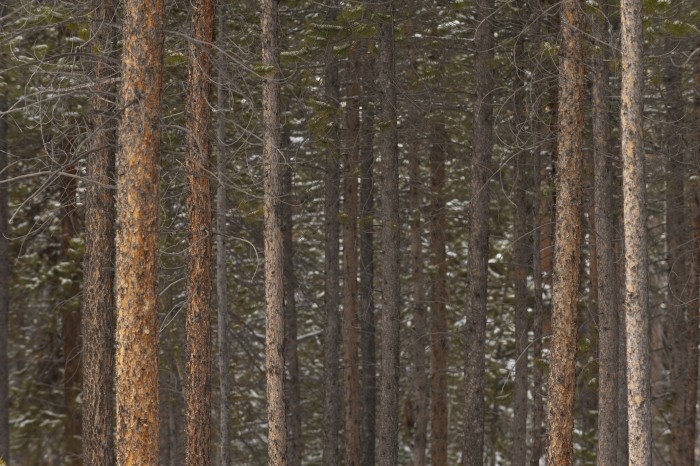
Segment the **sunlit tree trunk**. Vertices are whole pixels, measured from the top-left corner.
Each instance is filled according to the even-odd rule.
[[[643,466],[651,464],[651,416],[649,340],[648,273],[644,155],[642,128],[643,71],[642,54],[643,43],[642,30],[642,6],[640,0],[621,0],[622,71],[621,108],[621,120],[623,172],[624,232],[625,242],[625,296],[627,370],[629,458],[630,464]]]
[[[116,435],[117,463],[121,465],[148,466],[157,464],[159,455],[158,384],[157,271],[159,183],[160,166],[158,154],[160,131],[163,48],[164,2],[160,0],[126,0],[124,4],[124,14],[120,105],[123,109],[119,132],[119,149],[117,156],[116,306],[117,312],[116,357]]]
[[[547,415],[548,435],[547,458],[548,465],[573,465],[573,421],[577,328],[576,328],[582,231],[581,218],[582,190],[583,100],[584,85],[582,4],[576,0],[564,0],[561,5],[561,39],[562,55],[559,63],[558,152],[556,170],[556,210],[552,326],[553,334],[548,385]]]

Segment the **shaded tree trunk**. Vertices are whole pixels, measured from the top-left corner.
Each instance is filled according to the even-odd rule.
[[[287,376],[285,382],[285,397],[286,401],[288,464],[292,466],[300,466],[302,457],[301,414],[301,399],[299,375],[299,362],[297,350],[297,312],[295,296],[296,288],[296,279],[294,267],[293,212],[295,203],[293,181],[292,152],[289,148],[289,136],[285,135],[282,143],[285,150],[287,163],[283,167],[282,189],[283,193],[282,226],[284,257],[284,288],[285,296],[284,300],[285,330],[285,361],[287,368]]]
[[[339,343],[340,335],[339,294],[339,240],[340,232],[339,213],[340,195],[339,188],[340,182],[339,155],[340,141],[340,125],[337,117],[340,104],[338,65],[330,43],[325,51],[325,77],[324,90],[326,103],[331,109],[332,120],[327,135],[322,135],[329,145],[325,155],[324,206],[325,233],[324,260],[324,305],[325,315],[323,363],[324,390],[323,409],[323,454],[322,461],[324,466],[336,466],[339,462],[340,391]],[[334,25],[337,14],[334,0],[329,6],[326,20]]]
[[[627,378],[626,345],[626,322],[624,306],[626,291],[622,285],[625,281],[625,263],[623,214],[618,205],[619,214],[615,218],[615,230],[617,234],[615,245],[615,254],[617,265],[616,275],[617,291],[615,295],[618,320],[618,336],[617,359],[618,363],[617,418],[617,462],[618,466],[628,465],[628,441]]]
[[[627,377],[629,441],[629,463],[636,465],[651,465],[651,409],[649,347],[648,270],[644,157],[642,127],[642,96],[643,78],[642,53],[643,46],[641,0],[621,0],[622,69],[621,118],[623,173],[624,230],[625,244],[625,291]]]
[[[284,356],[284,283],[283,276],[284,258],[282,224],[282,169],[279,97],[280,89],[280,70],[278,36],[278,4],[276,0],[262,0],[261,24],[262,28],[262,63],[268,70],[263,80],[263,148],[264,190],[264,231],[266,330],[266,365],[267,387],[268,439],[268,461],[272,464],[282,466],[287,465],[286,416],[284,393],[284,373],[285,369]]]
[[[556,207],[552,327],[553,335],[548,386],[547,415],[548,433],[547,464],[573,465],[573,417],[575,382],[577,328],[576,328],[582,231],[581,220],[582,186],[583,105],[584,77],[582,31],[583,26],[581,4],[575,0],[563,0],[561,7],[562,55],[560,61],[559,78],[558,129],[558,153],[556,169]]]
[[[361,458],[360,438],[361,432],[360,379],[359,366],[359,323],[357,295],[358,291],[357,278],[358,266],[357,243],[358,189],[360,133],[360,120],[359,109],[361,66],[358,41],[354,41],[350,46],[349,68],[348,73],[350,81],[347,88],[346,109],[346,134],[344,188],[343,243],[343,315],[342,324],[344,365],[343,363],[345,430],[345,463],[349,466],[359,466]]]
[[[109,23],[114,16],[115,6],[112,0],[97,0],[91,23],[91,36],[94,41],[93,50],[95,62],[91,73],[96,85],[90,100],[89,115],[91,130],[91,151],[87,163],[87,178],[95,183],[86,183],[85,242],[85,253],[83,269],[83,305],[82,309],[83,361],[83,423],[82,427],[83,457],[85,464],[109,466],[115,464],[114,439],[114,340],[115,324],[114,301],[114,192],[106,186],[113,183],[115,135],[113,128],[115,108],[110,96],[114,91],[114,85],[105,83],[114,71],[106,58],[111,57],[116,40],[116,31]]]
[[[608,96],[609,92],[609,52],[605,45],[596,50],[592,61],[593,83],[592,90],[593,114],[594,178],[594,217],[597,273],[598,317],[598,455],[598,465],[615,465],[617,460],[618,440],[618,348],[619,344],[616,271],[615,266],[613,215],[613,171],[611,146],[609,137],[610,125]],[[594,37],[602,44],[607,44],[608,3],[603,2],[600,11],[595,12],[592,21]]]
[[[382,164],[381,201],[381,234],[383,255],[382,262],[382,294],[383,300],[381,320],[381,357],[379,377],[378,450],[378,463],[383,466],[395,466],[398,462],[398,423],[400,310],[400,244],[398,146],[393,24],[394,13],[393,2],[389,1],[384,6],[378,26],[379,72],[379,88],[381,111],[380,153]]]
[[[431,463],[436,466],[447,466],[448,462],[447,452],[448,448],[448,343],[447,290],[446,219],[445,211],[446,203],[445,189],[446,177],[445,157],[448,139],[444,125],[441,121],[433,123],[431,130],[431,144],[430,161],[431,183],[430,230],[431,250],[430,261],[432,273],[431,312],[432,319],[431,333]]]
[[[219,410],[220,465],[225,466],[231,465],[231,437],[230,418],[231,404],[230,399],[232,388],[230,368],[231,362],[230,345],[228,337],[228,313],[226,227],[226,219],[228,207],[225,179],[226,175],[226,158],[227,154],[226,137],[226,88],[229,78],[225,57],[220,53],[218,67],[219,73],[217,95],[217,126],[216,130],[217,144],[217,162],[216,221],[216,274],[218,342],[218,358],[220,391]],[[226,40],[226,6],[225,2],[220,2],[218,8],[218,45],[221,50],[225,50]]]
[[[6,463],[10,464],[9,394],[8,338],[10,277],[8,210],[9,206],[8,189],[6,182],[8,165],[7,142],[7,124],[5,115],[0,113],[0,458],[4,459]],[[7,98],[4,90],[0,95],[0,112],[7,111]],[[5,9],[5,0],[0,2],[0,18],[4,17]],[[4,54],[0,54],[0,66],[5,64]],[[4,31],[4,24],[0,21],[0,31]]]
[[[462,466],[477,466],[483,464],[484,444],[485,344],[487,293],[487,271],[489,231],[488,218],[490,162],[493,145],[493,114],[492,104],[494,43],[492,17],[495,0],[477,0],[476,5],[476,29],[475,36],[476,58],[475,97],[473,113],[473,153],[470,191],[471,207],[469,213],[468,259],[470,263],[467,273],[468,291],[467,299],[465,369],[464,440],[462,454]]]
[[[203,466],[211,464],[211,366],[212,362],[211,341],[210,309],[212,256],[211,249],[211,233],[212,229],[209,169],[211,113],[208,100],[210,95],[212,60],[211,56],[214,26],[214,0],[201,0],[193,3],[191,13],[193,41],[189,45],[187,89],[185,114],[186,118],[187,231],[188,251],[187,274],[186,329],[187,355],[186,418],[187,441],[186,464]]]
[[[157,271],[159,183],[160,167],[158,153],[160,139],[161,95],[162,80],[164,4],[163,0],[127,0],[124,5],[121,102],[123,110],[119,134],[119,150],[117,156],[117,171],[116,298],[117,319],[116,348],[116,434],[117,463],[123,465],[156,465],[158,461],[158,380]]]
[[[529,184],[527,162],[530,154],[526,147],[527,117],[525,113],[525,82],[520,70],[516,68],[514,83],[514,101],[516,154],[515,160],[514,205],[514,286],[515,291],[514,302],[515,344],[515,381],[513,406],[514,414],[512,430],[513,434],[512,461],[513,466],[525,466],[527,458],[528,366],[528,301],[527,275],[529,262],[528,205],[527,193]],[[515,47],[515,63],[520,64],[524,58],[523,42],[519,40]]]
[[[374,108],[372,101],[375,96],[374,81],[374,62],[370,55],[366,54],[363,60],[363,90],[361,104],[363,112],[361,128],[360,169],[361,174],[360,189],[360,223],[359,246],[360,250],[359,281],[359,298],[361,331],[360,340],[360,347],[362,358],[362,388],[363,396],[362,411],[363,417],[362,440],[362,466],[373,466],[375,462],[376,382],[376,357],[374,299],[374,227],[373,223],[374,209],[374,151],[373,147],[374,129]]]
[[[675,466],[687,465],[686,436],[687,423],[685,413],[688,396],[687,389],[687,378],[689,366],[688,356],[686,310],[689,269],[686,249],[689,242],[688,225],[688,210],[685,205],[684,186],[686,167],[684,157],[685,148],[683,122],[684,124],[684,108],[682,70],[672,62],[670,58],[666,61],[664,76],[666,112],[666,190],[666,244],[668,283],[667,300],[667,328],[671,360],[670,374],[671,408],[671,463]],[[670,54],[678,45],[678,41],[667,39],[666,48]]]

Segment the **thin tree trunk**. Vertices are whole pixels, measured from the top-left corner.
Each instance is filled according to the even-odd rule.
[[[555,239],[552,328],[553,332],[548,389],[547,413],[548,433],[547,464],[573,465],[573,417],[575,382],[577,301],[579,288],[579,268],[582,233],[581,218],[582,186],[583,105],[584,75],[582,40],[582,6],[577,0],[563,0],[561,7],[562,55],[559,74],[558,138]]]
[[[592,93],[593,105],[594,186],[594,217],[597,272],[598,318],[598,377],[599,381],[598,398],[598,450],[597,461],[600,466],[616,464],[618,445],[618,355],[619,338],[616,290],[615,252],[613,246],[613,167],[611,158],[609,104],[607,100],[609,93],[609,52],[606,46],[602,45],[601,49],[596,51],[592,61],[593,81]],[[595,11],[592,23],[594,37],[605,45],[608,41],[606,32],[608,4],[603,2],[600,11]]]
[[[299,373],[299,362],[297,350],[297,312],[295,296],[296,286],[296,279],[294,267],[293,218],[294,201],[292,155],[289,149],[289,137],[285,134],[283,144],[285,150],[287,163],[284,164],[282,178],[283,200],[282,218],[284,259],[284,284],[285,299],[284,303],[285,327],[285,362],[287,366],[287,377],[285,383],[287,418],[287,453],[289,466],[300,466],[302,457],[301,416],[301,399]]]
[[[360,120],[359,109],[361,65],[358,41],[354,41],[350,47],[349,69],[348,73],[350,81],[347,91],[346,108],[346,134],[344,190],[343,249],[343,315],[342,324],[344,364],[343,365],[345,421],[344,435],[345,439],[345,463],[349,466],[359,466],[361,458],[360,438],[361,432],[360,378],[359,367],[359,321],[357,295],[358,291],[357,278],[358,266],[357,243],[358,189],[360,134]]]
[[[325,54],[325,79],[324,88],[326,104],[330,107],[332,119],[327,135],[328,147],[326,154],[324,215],[325,219],[325,229],[324,300],[325,316],[323,363],[324,390],[323,411],[323,454],[322,461],[324,466],[336,466],[339,462],[340,390],[339,344],[340,336],[339,293],[339,240],[340,232],[339,213],[340,195],[339,191],[340,177],[339,163],[340,127],[337,117],[340,104],[338,65],[330,43]],[[334,1],[329,6],[326,20],[334,25],[337,13]]]
[[[280,87],[280,70],[278,36],[278,0],[262,0],[261,24],[262,28],[262,56],[263,64],[268,70],[263,79],[263,157],[264,179],[264,237],[266,325],[266,357],[268,432],[268,463],[278,466],[287,466],[286,425],[284,391],[284,296],[283,264],[284,260],[282,225],[282,167],[279,99]]]
[[[92,70],[92,76],[96,84],[89,108],[92,148],[87,164],[87,177],[96,183],[86,183],[85,245],[82,322],[83,348],[83,417],[82,434],[84,462],[89,465],[102,465],[109,466],[115,464],[114,439],[114,334],[115,330],[113,261],[114,257],[114,192],[104,186],[113,183],[115,136],[113,128],[115,108],[109,96],[114,90],[114,85],[105,83],[114,70],[106,60],[99,60],[111,56],[116,37],[116,30],[108,24],[114,18],[115,8],[113,0],[97,0],[91,23],[91,36],[94,41],[93,51],[97,61]]]
[[[492,17],[495,4],[494,0],[477,0],[476,5],[476,26],[475,38],[476,58],[475,97],[473,115],[473,154],[470,193],[471,205],[469,214],[470,226],[468,241],[468,259],[470,263],[467,273],[468,291],[467,299],[465,369],[464,439],[462,455],[462,466],[478,466],[483,464],[484,443],[485,343],[487,295],[487,271],[489,231],[488,218],[490,162],[493,145],[493,114],[492,104],[494,43]]]
[[[6,118],[3,113],[7,108],[7,98],[4,90],[0,95],[0,458],[4,459],[6,463],[10,464],[9,395],[8,341],[10,276],[9,243],[8,211],[9,205],[7,179],[8,158],[7,149],[7,125]],[[5,1],[1,0],[0,5],[0,18],[4,18],[5,8]],[[0,54],[0,67],[4,68],[5,61],[4,54]],[[4,31],[4,25],[0,20],[0,32]]]
[[[431,312],[432,316],[431,335],[431,458],[433,466],[447,466],[448,436],[448,346],[447,289],[446,221],[445,209],[446,205],[445,187],[446,177],[445,157],[448,138],[443,122],[434,122],[431,129],[431,145],[430,160],[431,182],[430,227],[431,252],[430,259],[432,273]]]
[[[159,183],[160,167],[158,153],[160,139],[161,93],[162,80],[164,4],[163,0],[127,0],[124,5],[121,104],[123,110],[119,134],[117,186],[116,287],[117,330],[116,337],[116,434],[117,464],[147,466],[156,465],[158,461],[158,376],[157,271]]]
[[[380,135],[380,150],[382,165],[381,202],[381,216],[382,224],[381,233],[383,254],[382,267],[382,292],[383,302],[381,320],[381,357],[379,382],[378,445],[378,461],[381,466],[395,466],[398,462],[398,424],[400,311],[400,257],[399,246],[400,230],[399,209],[398,142],[397,125],[393,22],[393,2],[389,1],[385,4],[379,24],[378,46],[379,50],[379,82],[382,128]]]
[[[226,136],[226,87],[229,79],[225,57],[220,53],[218,66],[219,72],[219,79],[217,93],[217,178],[216,205],[217,203],[216,224],[216,282],[218,313],[218,357],[220,392],[219,420],[220,464],[226,466],[231,465],[231,439],[230,418],[231,404],[230,399],[232,388],[230,373],[231,356],[229,347],[228,330],[228,305],[227,282],[226,218],[228,207],[225,182],[227,149],[225,140]],[[221,50],[225,50],[226,40],[226,6],[225,2],[220,2],[218,9],[218,45]]]
[[[374,228],[373,224],[374,208],[374,180],[373,176],[374,160],[373,140],[374,134],[374,107],[372,103],[375,94],[374,83],[374,65],[372,56],[366,54],[363,60],[363,90],[361,104],[364,117],[361,122],[360,170],[361,174],[360,189],[360,227],[359,242],[360,254],[359,277],[359,298],[361,331],[360,346],[362,361],[362,385],[363,399],[362,410],[363,418],[362,441],[362,466],[374,466],[375,461],[376,381],[376,356],[374,302],[373,294],[374,288]]]
[[[628,439],[627,378],[626,345],[626,321],[624,309],[625,290],[622,285],[625,281],[624,222],[622,210],[618,207],[619,214],[615,218],[615,229],[617,236],[615,243],[615,254],[617,265],[616,275],[617,291],[615,295],[618,321],[618,345],[617,349],[618,379],[617,402],[618,406],[617,427],[617,466],[623,466],[628,465]]]
[[[211,113],[208,100],[210,95],[212,60],[211,55],[214,27],[214,0],[203,0],[192,3],[192,41],[189,45],[189,59],[185,116],[186,120],[187,226],[188,255],[187,275],[186,328],[187,354],[186,415],[187,444],[186,464],[205,466],[211,464],[211,339],[210,310],[212,256],[211,251],[211,234],[212,228],[209,171]]]
[[[625,245],[625,281],[626,297],[625,301],[629,443],[629,463],[642,466],[651,464],[651,411],[649,346],[648,272],[644,157],[642,127],[643,72],[642,53],[643,52],[641,0],[621,0],[622,69],[621,110],[621,121],[623,169],[624,227]]]
[[[526,162],[530,155],[527,149],[525,136],[527,117],[525,113],[525,83],[520,70],[515,69],[514,104],[516,143],[514,197],[514,289],[515,355],[516,361],[515,370],[513,434],[512,461],[513,466],[525,466],[527,458],[528,366],[528,301],[527,276],[529,259],[528,249],[528,204],[527,194],[529,182]],[[524,44],[519,40],[515,47],[515,63],[520,64],[524,58]]]
[[[682,71],[669,58],[666,62],[664,75],[666,114],[666,191],[666,240],[668,277],[667,330],[671,347],[670,389],[671,393],[671,462],[673,466],[679,466],[687,464],[685,433],[687,428],[685,414],[687,398],[687,378],[688,370],[686,306],[687,300],[686,292],[689,268],[686,250],[689,241],[687,217],[684,194],[684,181],[686,169],[684,157],[685,145],[683,140],[684,132],[682,127],[684,114]],[[670,53],[679,45],[677,41],[667,39],[666,52]]]

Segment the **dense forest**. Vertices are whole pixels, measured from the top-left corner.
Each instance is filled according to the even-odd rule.
[[[341,0],[0,0],[0,465],[400,465],[696,465],[700,459],[697,412],[700,317],[700,8],[699,0]]]

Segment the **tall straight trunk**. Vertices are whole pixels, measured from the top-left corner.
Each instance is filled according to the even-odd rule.
[[[339,462],[340,388],[339,346],[340,334],[339,297],[339,241],[340,231],[339,214],[340,194],[339,190],[340,178],[339,162],[340,158],[340,125],[337,117],[340,104],[338,65],[330,43],[325,53],[325,79],[324,88],[326,104],[332,109],[329,113],[332,117],[328,133],[324,138],[328,140],[328,148],[325,155],[324,204],[325,233],[324,260],[324,302],[325,318],[323,362],[324,393],[323,400],[323,452],[322,462],[324,466],[336,466]],[[326,20],[334,25],[337,14],[335,0],[329,6]]]
[[[159,457],[158,380],[157,273],[159,183],[160,167],[158,153],[160,139],[161,95],[163,75],[163,28],[165,12],[163,0],[127,0],[124,4],[124,15],[120,106],[123,110],[119,131],[119,149],[117,156],[116,304],[117,316],[116,329],[116,435],[117,463],[123,465],[156,466]]]
[[[226,219],[228,206],[225,181],[226,173],[226,158],[227,152],[226,141],[226,87],[228,83],[229,77],[226,65],[226,58],[220,53],[218,65],[219,70],[217,96],[217,126],[216,130],[217,146],[217,177],[218,181],[216,195],[216,273],[218,348],[219,385],[219,423],[220,465],[225,466],[231,465],[231,437],[230,418],[231,404],[230,399],[232,387],[230,372],[231,357],[229,348],[228,327],[227,260],[226,237]],[[217,36],[219,50],[225,50],[226,40],[226,4],[220,1],[218,9],[218,28]]]
[[[642,126],[643,73],[642,50],[643,46],[641,0],[621,0],[622,73],[621,84],[621,120],[623,171],[623,186],[625,254],[625,286],[626,342],[629,442],[629,463],[636,465],[650,465],[652,448],[649,346],[648,272],[644,157]]]
[[[114,92],[114,85],[105,83],[114,70],[105,58],[110,57],[116,41],[116,30],[108,24],[114,16],[115,6],[113,0],[96,0],[91,25],[91,36],[94,41],[93,51],[95,63],[91,73],[96,85],[91,99],[88,113],[92,132],[91,141],[91,151],[87,163],[87,175],[89,180],[95,182],[86,184],[85,241],[85,253],[83,269],[83,296],[82,319],[83,351],[82,355],[83,371],[83,423],[82,427],[83,457],[85,463],[109,466],[115,464],[113,423],[114,417],[114,336],[115,326],[114,303],[114,192],[106,186],[112,183],[114,174],[115,133],[113,129],[115,107],[109,96]]]
[[[292,154],[289,148],[289,136],[285,135],[282,143],[285,150],[287,163],[283,167],[282,183],[284,208],[282,210],[282,215],[284,267],[283,272],[284,276],[285,358],[287,376],[285,382],[285,390],[287,425],[287,445],[288,465],[293,466],[300,466],[302,457],[301,416],[301,399],[299,373],[299,361],[297,349],[297,312],[295,296],[296,288],[296,279],[294,267],[293,220],[294,199],[293,182],[293,169],[291,164]]]
[[[615,240],[615,255],[617,266],[616,275],[617,291],[615,295],[618,320],[618,339],[617,352],[618,376],[617,399],[617,466],[623,466],[628,464],[628,430],[627,387],[626,336],[626,322],[624,308],[624,304],[626,292],[622,285],[625,281],[625,263],[623,215],[618,201],[616,205],[618,213],[615,217],[615,230],[617,234]]]
[[[581,4],[576,0],[563,0],[561,7],[562,56],[560,60],[558,118],[558,153],[556,169],[556,207],[552,327],[553,331],[548,388],[547,414],[548,432],[547,464],[573,465],[573,417],[575,382],[577,301],[579,288],[579,268],[582,233],[581,218],[582,188],[583,104],[584,78],[582,30],[583,26]]]
[[[187,273],[186,326],[187,357],[186,418],[187,443],[186,464],[205,466],[211,464],[211,328],[210,321],[211,271],[212,267],[211,236],[212,227],[209,171],[211,113],[208,99],[210,95],[212,60],[211,56],[214,27],[214,0],[203,0],[192,3],[192,41],[189,46],[187,89],[185,114],[186,118],[187,231],[188,250]]]
[[[360,380],[359,365],[359,323],[357,295],[358,291],[357,278],[358,266],[357,243],[358,189],[360,133],[360,119],[359,110],[361,65],[358,41],[354,41],[350,47],[349,69],[348,73],[350,81],[347,88],[346,111],[346,135],[344,183],[343,255],[343,314],[342,325],[344,362],[343,366],[345,421],[344,425],[345,449],[345,463],[349,466],[359,466],[361,458],[360,438],[361,430]]]
[[[515,294],[514,299],[515,345],[515,373],[513,433],[512,462],[513,466],[525,466],[527,458],[528,343],[528,311],[527,302],[528,298],[527,279],[529,261],[528,246],[529,237],[528,230],[528,200],[527,195],[529,184],[527,161],[530,155],[526,147],[526,139],[524,135],[526,131],[527,117],[525,113],[525,82],[520,70],[516,69],[514,83],[514,109],[516,142],[514,196],[514,281]],[[524,58],[524,44],[519,40],[515,49],[515,63],[521,63]]]
[[[689,372],[687,378],[687,389],[686,420],[687,464],[693,464],[695,454],[698,390],[698,362],[700,354],[700,204],[700,189],[696,186],[690,186],[689,190],[692,224],[692,233],[691,237],[694,253],[692,257],[693,264],[691,272],[689,307],[687,317],[689,330],[687,335]],[[694,65],[693,78],[695,97],[693,113],[691,122],[696,128],[700,126],[700,58],[696,56]],[[691,163],[697,167],[700,160],[700,136],[696,131],[691,147],[695,147],[695,153],[691,150],[688,154]]]
[[[464,439],[462,455],[462,466],[477,466],[483,463],[484,442],[485,344],[487,300],[487,271],[489,232],[488,218],[490,162],[493,145],[493,111],[492,106],[494,41],[493,34],[492,16],[495,4],[494,0],[476,0],[476,19],[475,46],[476,50],[475,71],[475,96],[473,112],[473,149],[470,194],[471,203],[469,215],[468,259],[470,264],[467,273],[468,288],[465,332],[466,344],[465,358]]]
[[[425,289],[423,275],[422,233],[421,212],[422,188],[420,159],[421,155],[421,147],[414,139],[409,146],[409,181],[410,239],[412,287],[412,320],[411,324],[412,338],[411,344],[412,368],[411,376],[412,380],[410,411],[409,415],[413,430],[413,441],[412,454],[414,466],[422,466],[426,463],[427,417],[428,392],[426,366],[426,337],[427,331],[425,303]],[[415,115],[411,115],[412,125],[420,124],[419,118]],[[412,126],[412,130],[418,133],[418,126]]]
[[[268,70],[263,79],[263,138],[264,200],[264,232],[266,331],[266,365],[267,387],[268,439],[268,462],[274,465],[287,466],[286,425],[284,391],[284,300],[285,296],[283,274],[284,259],[282,225],[282,169],[279,97],[280,89],[280,70],[278,36],[278,0],[261,0],[262,50],[262,63]]]
[[[685,413],[688,394],[687,390],[688,359],[687,348],[687,324],[685,315],[687,299],[686,291],[689,274],[688,257],[686,250],[689,240],[687,220],[688,216],[684,194],[684,181],[686,170],[684,157],[685,147],[683,139],[684,108],[682,70],[669,59],[666,60],[664,77],[666,110],[666,201],[666,239],[668,278],[667,307],[667,329],[671,346],[671,369],[670,373],[671,409],[671,462],[673,466],[685,465],[687,456],[685,437],[686,424]],[[667,39],[666,49],[669,54],[679,45],[677,41]]]
[[[10,465],[9,395],[9,375],[8,354],[9,296],[10,286],[8,210],[9,206],[8,189],[6,182],[8,165],[7,144],[7,124],[5,115],[0,113],[0,458],[4,459]],[[7,98],[5,92],[0,92],[0,112],[7,111]],[[0,5],[0,18],[4,17],[5,7],[5,1],[1,0]],[[5,64],[3,53],[0,57],[0,66]],[[4,25],[0,20],[0,32],[4,30]]]
[[[374,227],[373,223],[374,209],[374,152],[373,148],[374,128],[374,107],[372,103],[375,94],[374,83],[374,65],[372,56],[366,54],[363,60],[363,88],[361,104],[363,115],[361,123],[360,171],[361,175],[360,187],[359,280],[359,299],[361,332],[360,337],[360,346],[362,361],[362,413],[363,417],[362,438],[362,466],[374,466],[375,462],[376,380],[376,357],[374,299]]]
[[[593,84],[592,88],[593,112],[594,180],[594,217],[597,273],[598,317],[598,378],[599,382],[598,395],[598,465],[613,465],[617,462],[618,438],[618,349],[619,343],[616,272],[615,267],[613,212],[613,167],[611,157],[609,105],[608,101],[609,89],[609,49],[604,45],[596,51],[592,61]],[[607,43],[607,21],[608,3],[603,2],[600,11],[595,12],[592,23],[594,35],[601,45]]]
[[[70,269],[59,278],[63,281],[60,294],[62,319],[61,327],[64,364],[63,377],[64,412],[64,463],[73,466],[82,465],[81,412],[79,401],[82,375],[80,362],[81,346],[81,318],[80,305],[76,301],[80,291],[79,277]],[[79,236],[78,217],[76,208],[77,182],[73,177],[62,177],[60,182],[61,188],[61,196],[59,201],[61,206],[61,228],[60,239],[62,260],[69,261],[73,250],[72,241]],[[67,172],[73,176],[76,172],[75,165],[70,158],[75,148],[71,139],[66,137],[60,146],[60,156]]]
[[[395,466],[398,462],[398,426],[400,310],[401,301],[400,292],[400,257],[399,246],[400,230],[399,207],[398,138],[397,125],[393,22],[393,2],[389,1],[384,6],[379,24],[378,44],[379,52],[379,84],[381,111],[380,150],[382,165],[381,200],[381,234],[383,254],[382,267],[382,294],[383,300],[381,320],[381,357],[379,378],[378,449],[378,463],[383,466]]]
[[[430,234],[430,244],[431,248],[430,263],[432,271],[431,316],[431,454],[432,464],[436,466],[447,466],[448,462],[447,452],[448,448],[448,345],[447,290],[446,219],[445,209],[446,205],[445,185],[446,181],[445,153],[448,139],[444,124],[438,120],[432,124],[431,135],[430,167],[431,177]]]

